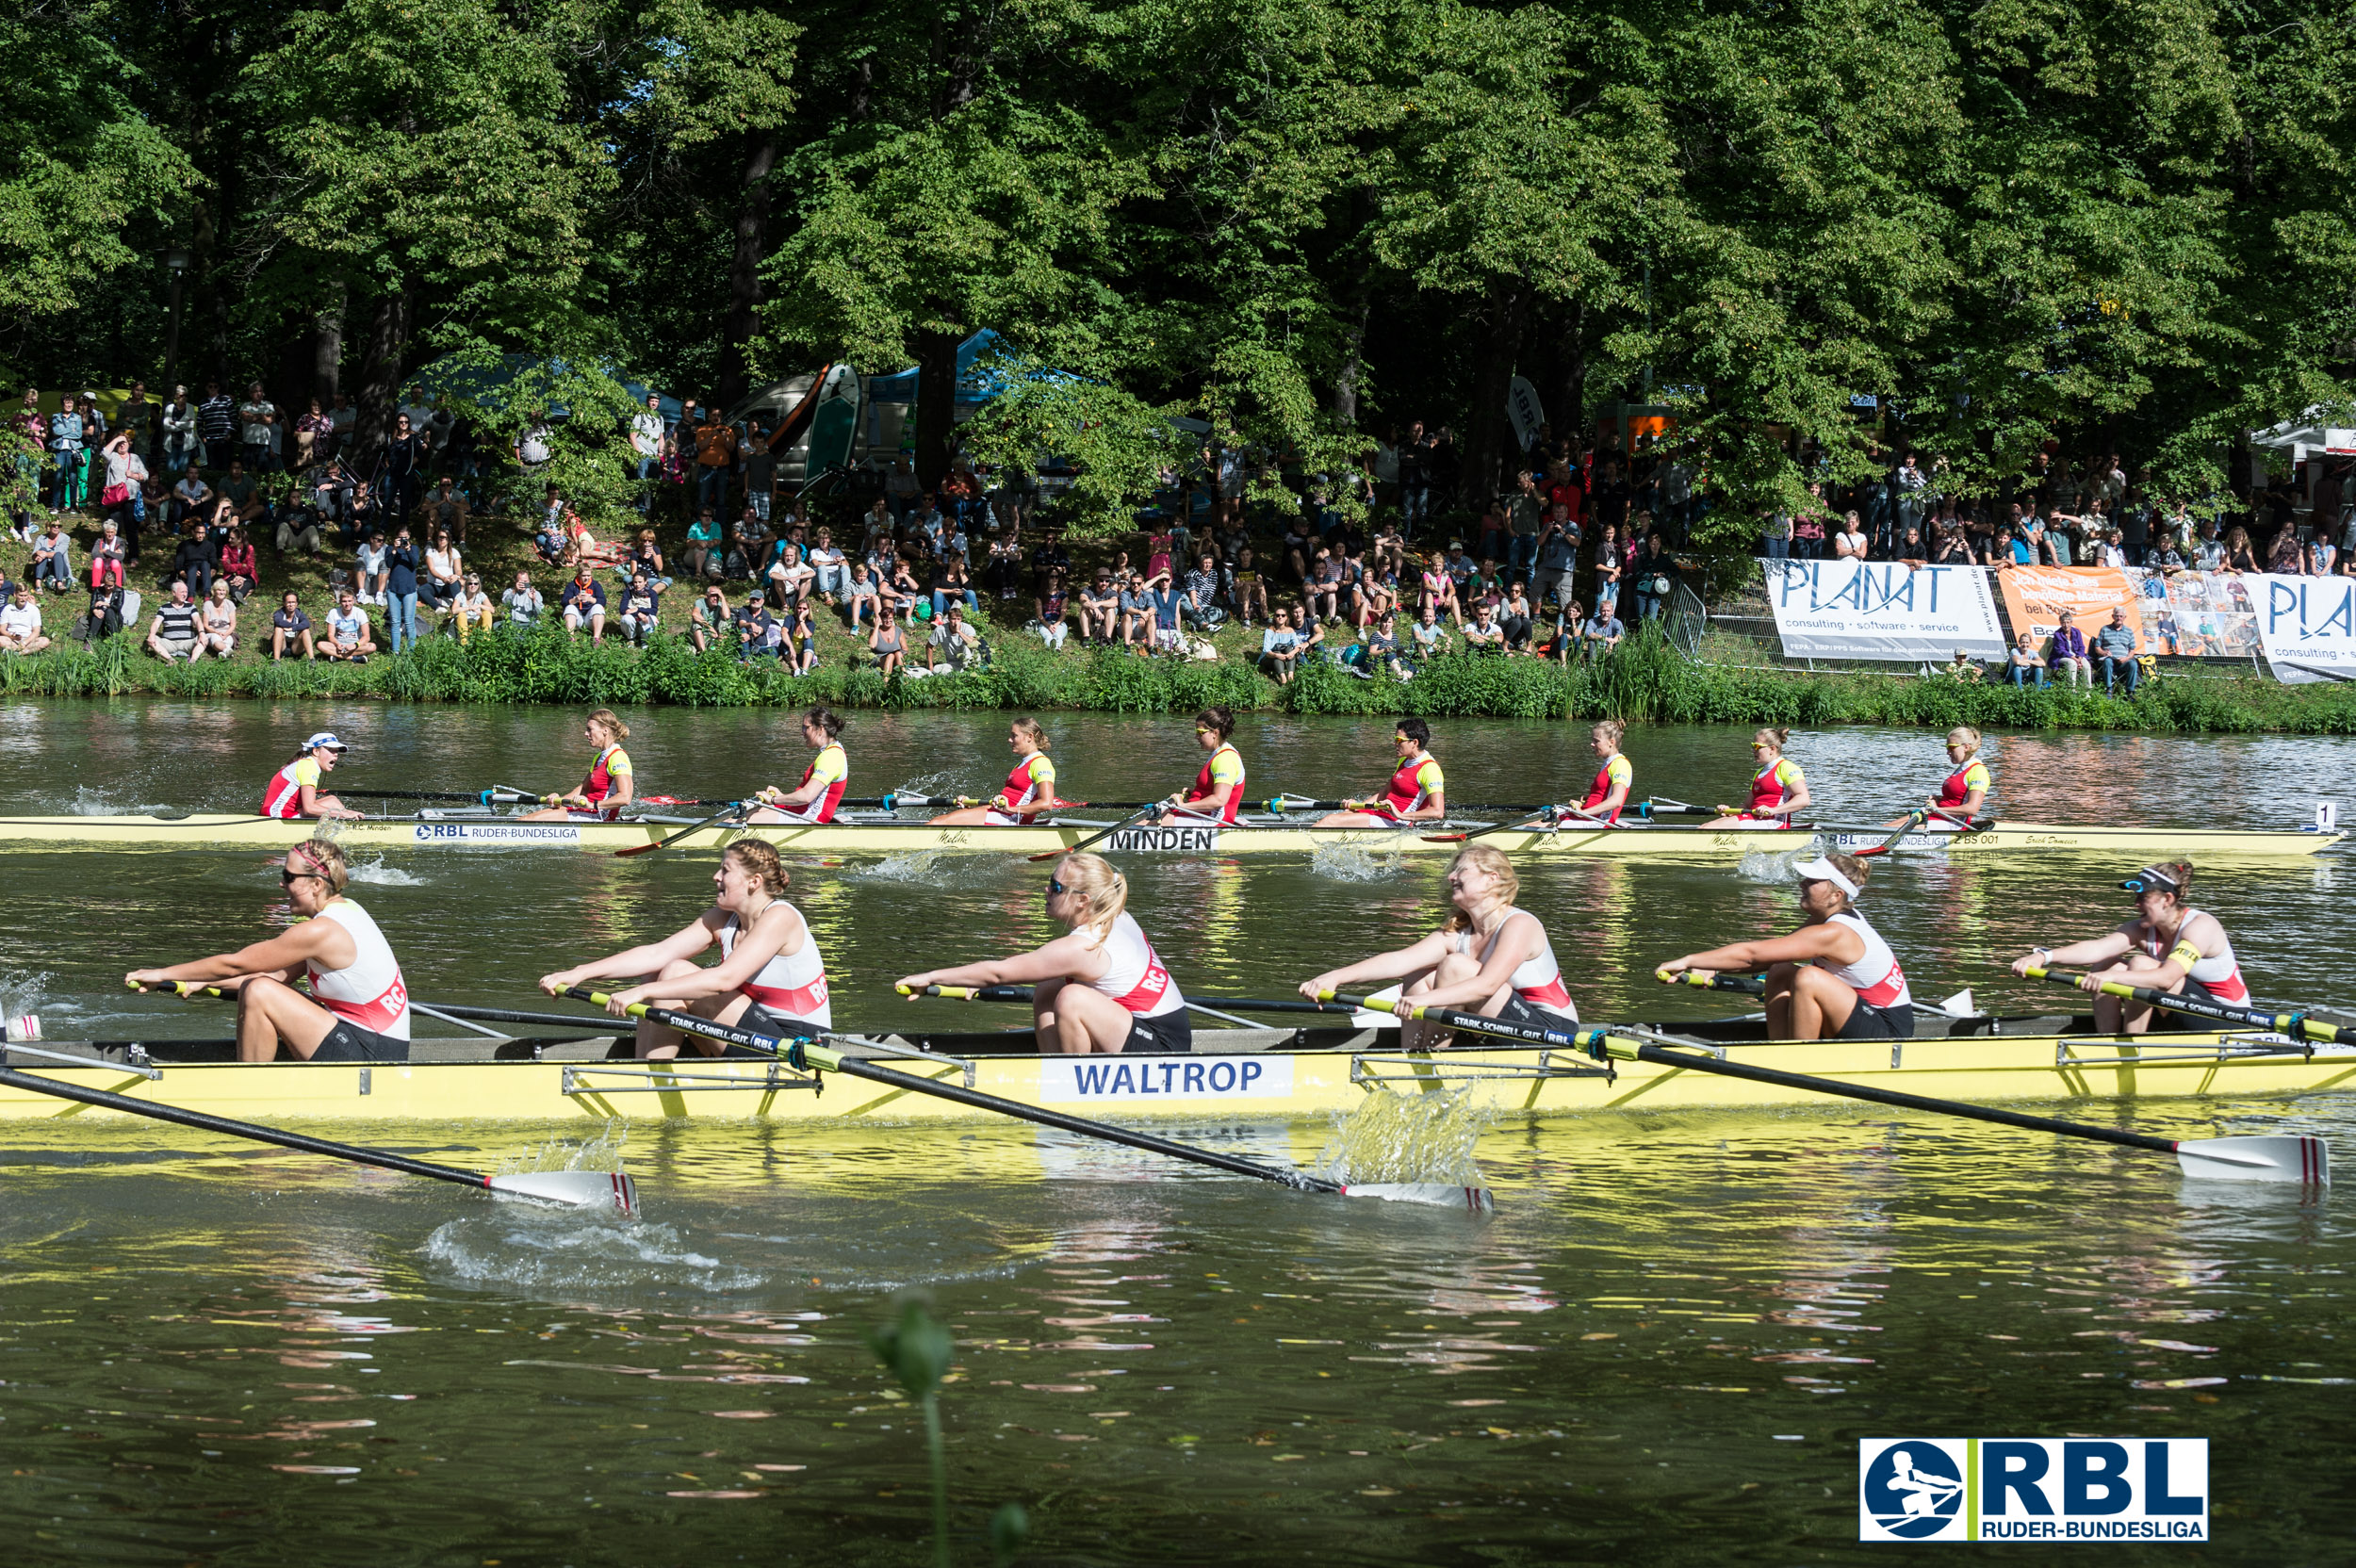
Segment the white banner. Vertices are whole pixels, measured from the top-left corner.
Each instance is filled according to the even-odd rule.
[[[2276,678],[2286,684],[2356,679],[2356,579],[2251,575],[2244,578],[2251,586],[2259,641]]]
[[[1769,560],[1762,563],[1775,616],[1787,657],[1945,662],[1958,647],[1980,659],[2003,659],[2006,647],[1986,571],[1976,566],[1929,566],[1914,571],[1900,564],[1853,561]]]

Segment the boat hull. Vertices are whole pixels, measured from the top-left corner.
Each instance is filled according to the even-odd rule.
[[[841,1074],[803,1074],[764,1059],[706,1058],[667,1066],[584,1054],[575,1060],[417,1060],[402,1065],[165,1063],[154,1082],[119,1064],[70,1068],[17,1056],[8,1065],[132,1097],[264,1123],[695,1120],[969,1122],[996,1113]],[[1121,1122],[1170,1118],[1281,1120],[1350,1111],[1369,1093],[1462,1091],[1498,1111],[1571,1118],[1617,1112],[1820,1106],[1840,1102],[1801,1091],[1650,1062],[1605,1067],[1578,1053],[1515,1048],[1411,1053],[1379,1047],[1334,1050],[1260,1049],[1170,1056],[1044,1057],[1033,1054],[878,1060],[881,1065],[1037,1106]],[[2089,1099],[2135,1101],[2336,1093],[2356,1087],[2356,1048],[2302,1048],[2248,1034],[2169,1034],[2135,1040],[2101,1036],[1971,1036],[1907,1040],[1742,1043],[1722,1047],[1730,1060],[1974,1103]],[[12,1087],[0,1089],[0,1120],[116,1118],[112,1113]],[[487,1056],[489,1045],[423,1042],[421,1053]],[[1240,1038],[1286,1040],[1288,1031],[1237,1031]]]
[[[648,845],[680,830],[679,825],[659,823],[531,823],[497,817],[387,817],[328,825],[214,813],[182,818],[68,816],[0,819],[0,841],[38,847],[283,849],[321,832],[351,847],[435,852],[614,851]],[[2339,841],[2340,834],[2000,824],[1970,834],[1912,833],[1901,840],[1898,850],[1971,857],[2025,854],[2084,854],[2132,858],[2278,858],[2312,857]],[[876,857],[922,853],[1037,854],[1070,848],[1105,825],[1075,821],[1006,827],[935,827],[930,823],[870,821],[818,825],[782,825],[699,828],[677,841],[679,849],[711,850],[749,836],[792,853]],[[1811,841],[1804,831],[1737,830],[1650,824],[1613,829],[1511,830],[1485,834],[1481,841],[1518,857],[1726,860],[1756,851],[1795,851]],[[1181,858],[1313,852],[1345,846],[1378,853],[1451,854],[1456,844],[1432,841],[1424,830],[1270,825],[1141,827],[1121,830],[1097,846],[1107,853]],[[1814,836],[1835,848],[1855,849],[1884,841],[1882,833],[1827,830]]]

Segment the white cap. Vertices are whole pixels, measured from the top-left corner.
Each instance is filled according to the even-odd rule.
[[[334,732],[321,731],[313,734],[303,743],[301,749],[306,752],[323,747],[337,751],[350,749]]]
[[[1820,856],[1812,859],[1797,863],[1793,868],[1794,874],[1800,879],[1829,882],[1841,889],[1852,901],[1859,896],[1862,890],[1827,858]]]

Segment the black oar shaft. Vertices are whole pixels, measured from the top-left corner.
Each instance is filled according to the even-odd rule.
[[[0,1086],[33,1092],[196,1129],[389,1169],[416,1176],[485,1189],[491,1184],[489,1176],[418,1160],[387,1152],[338,1143],[294,1133],[53,1080],[11,1069],[0,1068]]]
[[[897,1089],[926,1095],[1144,1151],[1304,1190],[1341,1192],[1341,1184],[1101,1122],[1036,1106],[870,1063],[823,1048],[806,1053],[815,1065]],[[785,1054],[786,1041],[664,1008],[646,1006],[640,1009],[648,1020],[685,1032],[774,1054]],[[583,1001],[597,1002],[597,993],[574,987],[564,993]]]
[[[537,798],[500,789],[466,792],[443,791],[411,790],[400,791],[342,788],[330,783],[320,792],[335,794],[340,797],[359,799],[434,801],[477,804],[488,804],[493,801],[515,801]]]
[[[612,1032],[615,1021],[610,1019],[585,1020],[575,1016],[436,1003],[420,1003],[412,998],[412,1005],[420,1009],[448,1015],[453,1018],[481,1021],[523,1023]]]
[[[2310,1020],[2300,1013],[2279,1014],[2231,1005],[2209,999],[2191,997],[2118,981],[2103,981],[2103,992],[2119,999],[2137,1001],[2168,1010],[2218,1021],[2242,1024],[2290,1035],[2304,1040],[2338,1041],[2344,1031],[2337,1026]],[[2028,966],[2028,974],[2077,988],[2077,976],[2043,966]]]

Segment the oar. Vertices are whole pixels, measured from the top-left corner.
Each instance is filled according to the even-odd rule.
[[[1034,988],[1026,986],[994,986],[972,988],[931,985],[919,988],[894,986],[901,995],[931,997],[952,1000],[1027,1004],[1034,1000]],[[1250,1028],[1262,1027],[1253,1021],[1207,1004],[1203,999],[1189,998],[1183,1001],[1186,1010]]]
[[[613,1034],[613,1020],[586,1020],[574,1016],[446,1004],[421,1004],[411,998],[412,1008],[456,1020],[472,1020],[494,1022],[508,1022],[564,1027]]]
[[[786,1038],[721,1025],[692,1014],[632,1003],[626,1013],[688,1033],[778,1056],[796,1069],[837,1071],[907,1092],[923,1094],[1301,1190],[1425,1203],[1480,1211],[1495,1206],[1488,1189],[1438,1184],[1342,1184],[1303,1172],[1280,1168],[1036,1106],[874,1064],[829,1049],[814,1038]],[[611,998],[576,986],[564,994],[603,1007]]]
[[[339,798],[431,801],[477,804],[487,807],[497,804],[515,804],[541,799],[537,795],[496,786],[479,792],[464,792],[434,791],[391,791],[334,788],[327,792],[336,794]]]
[[[384,1151],[334,1142],[267,1126],[227,1119],[48,1079],[11,1069],[0,1068],[0,1086],[33,1092],[184,1126],[490,1191],[495,1194],[573,1207],[617,1210],[628,1216],[638,1212],[634,1181],[623,1172],[561,1171],[493,1175],[429,1163]]]
[[[2101,991],[2118,998],[2137,1001],[2171,1011],[2224,1022],[2243,1024],[2290,1036],[2300,1040],[2331,1043],[2356,1042],[2356,1026],[2338,1026],[2310,1020],[2304,1012],[2270,1013],[2118,982],[2105,980],[2101,983]],[[2030,977],[2046,979],[2076,988],[2077,977],[2064,971],[2031,965],[2022,972]]]
[[[1928,808],[1917,808],[1907,814],[1889,836],[1878,844],[1866,849],[1851,852],[1858,858],[1874,857],[1889,853],[1910,832],[1919,827],[1926,821],[1929,814]]]
[[[1149,803],[1107,827],[1073,844],[1068,849],[1059,849],[1029,855],[1027,860],[1035,862],[1060,858],[1066,855],[1078,853],[1133,825],[1148,814],[1166,808],[1166,803],[1157,801]]]
[[[744,811],[748,802],[740,800],[726,803],[719,811],[661,840],[643,844],[629,846],[612,852],[615,858],[626,858],[660,850],[708,827],[732,813]]]
[[[1582,1027],[1567,1032],[1511,1024],[1449,1008],[1411,1005],[1385,1000],[1336,997],[1343,1001],[1455,1029],[1584,1052],[1596,1059],[1636,1060],[1673,1069],[1701,1071],[1808,1092],[2173,1154],[2184,1175],[2210,1179],[2329,1184],[2329,1148],[2320,1138],[2299,1135],[2240,1136],[2214,1139],[2178,1140],[1912,1094],[1721,1059],[1707,1041],[1661,1037],[1693,1049],[1677,1052],[1606,1029]]]
[[[1656,970],[1656,978],[1666,984],[1680,984],[1701,988],[1741,993],[1755,996],[1763,996],[1766,983],[1759,976],[1689,971],[1677,975],[1664,969]]]
[[[1685,816],[1715,817],[1726,813],[1716,808],[1694,806],[1663,797],[1652,797],[1630,808],[1643,817]]]

